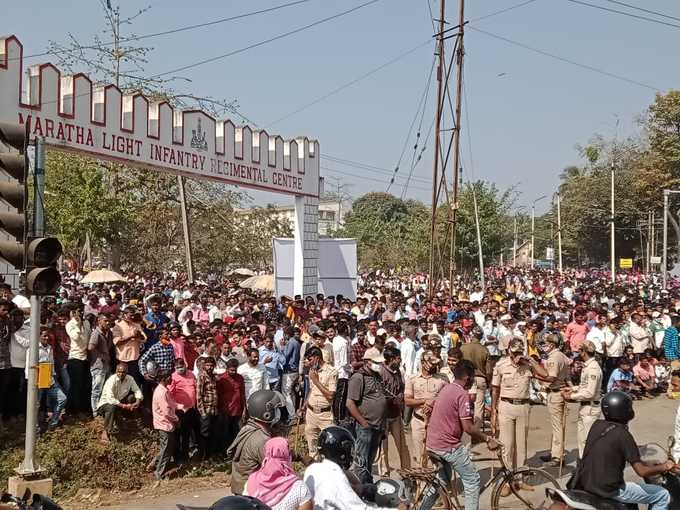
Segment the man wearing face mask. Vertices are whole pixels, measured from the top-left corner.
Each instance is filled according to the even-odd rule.
[[[338,377],[338,371],[323,360],[323,355],[320,347],[314,346],[308,349],[305,355],[304,365],[309,371],[310,388],[305,413],[305,435],[308,445],[309,456],[315,457],[317,452],[317,443],[320,432],[333,424],[332,404],[335,395]]]
[[[385,357],[378,353],[371,354],[369,349],[364,355],[364,366],[353,374],[349,380],[346,404],[347,409],[356,422],[356,450],[352,470],[363,484],[374,483],[371,471],[385,428],[385,413],[387,404],[381,372]]]
[[[566,384],[569,378],[569,369],[570,361],[568,357],[559,350],[560,338],[556,335],[551,334],[544,336],[543,351],[547,356],[545,367],[550,377],[546,378],[543,388],[547,396],[546,403],[551,422],[552,430],[551,448],[550,453],[540,457],[542,461],[551,463],[556,466],[560,465],[560,460],[564,453],[564,446],[562,438],[566,408],[565,400],[560,391]]]
[[[411,465],[409,451],[405,436],[402,418],[404,405],[404,382],[400,369],[401,359],[399,349],[389,344],[382,353],[385,359],[381,374],[385,385],[385,390],[387,397],[387,411],[386,436],[383,442],[383,459],[386,465],[387,477],[390,473],[389,460],[389,434],[393,438],[396,448],[399,453],[401,469],[409,469]]]
[[[427,450],[437,455],[442,461],[442,467],[439,476],[449,484],[451,471],[455,471],[463,483],[466,510],[475,510],[479,509],[480,477],[471,460],[469,450],[462,444],[461,437],[464,432],[476,439],[486,442],[491,450],[496,449],[499,445],[491,436],[487,436],[474,425],[472,409],[468,392],[474,381],[475,366],[468,360],[461,360],[453,370],[453,382],[447,385],[439,392],[431,414],[427,438]],[[437,492],[428,489],[420,510],[430,510],[438,497]]]
[[[507,465],[513,469],[526,464],[530,407],[529,390],[531,379],[536,376],[543,378],[548,378],[548,374],[542,366],[532,358],[524,356],[524,341],[516,338],[509,345],[509,354],[498,362],[494,368],[492,380],[492,413],[491,417],[492,429],[498,431],[500,442],[505,445],[504,458]],[[515,489],[533,490],[533,487],[519,481]],[[504,497],[510,494],[510,485],[505,484],[501,493]]]
[[[446,383],[442,378],[435,377],[439,367],[440,360],[437,352],[436,354],[430,350],[425,350],[421,358],[421,374],[407,380],[404,392],[404,403],[413,409],[413,417],[411,423],[411,431],[413,446],[413,454],[417,465],[421,465],[426,431],[425,422],[431,411],[435,398],[441,389]]]

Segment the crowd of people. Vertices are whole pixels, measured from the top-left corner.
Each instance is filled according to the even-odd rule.
[[[567,403],[578,403],[578,446],[582,457],[591,425],[599,418],[602,394],[618,389],[634,398],[680,398],[680,288],[663,289],[657,277],[631,273],[619,274],[616,283],[597,271],[580,270],[564,272],[491,267],[486,273],[486,288],[462,277],[429,293],[426,276],[375,272],[360,276],[357,295],[271,297],[243,291],[235,282],[210,278],[191,284],[175,274],[128,274],[126,283],[81,285],[77,275],[65,275],[59,295],[43,299],[39,360],[52,373],[40,390],[42,432],[57,430],[66,417],[101,421],[101,441],[111,441],[127,426],[149,426],[158,431],[159,453],[148,467],[162,480],[177,466],[225,453],[232,461],[232,492],[267,498],[267,480],[276,475],[296,497],[283,502],[276,493],[268,502],[275,508],[307,508],[305,486],[290,469],[288,444],[273,437],[302,422],[309,463],[323,455],[322,440],[338,427],[350,431],[354,447],[349,470],[360,484],[371,484],[380,455],[383,471],[390,472],[389,450],[395,445],[401,469],[423,464],[433,452],[459,474],[465,489],[466,508],[478,508],[480,481],[469,448],[460,447],[467,437],[503,448],[505,464],[514,468],[526,464],[529,417],[532,405],[546,404],[553,438],[543,461],[556,466],[564,462],[564,426]],[[0,288],[0,415],[5,423],[25,413],[29,301],[5,285]],[[532,490],[519,482],[516,490]]]

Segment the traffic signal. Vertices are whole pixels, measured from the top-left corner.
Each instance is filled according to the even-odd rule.
[[[0,240],[0,256],[20,271],[26,271],[26,289],[28,294],[43,295],[55,294],[61,282],[60,274],[55,265],[62,254],[62,247],[58,239],[50,237],[35,237],[29,236],[27,207],[28,199],[27,179],[29,167],[27,149],[29,134],[25,126],[0,123],[0,141],[5,147],[4,151],[0,146],[0,167],[11,179],[5,182],[0,181],[0,198],[17,211],[0,212],[0,228],[9,234],[14,240]]]
[[[0,211],[0,228],[9,234],[10,240],[0,240],[0,256],[15,267],[19,271],[24,270],[25,256],[25,236],[27,232],[27,224],[26,207],[28,194],[26,185],[29,166],[27,154],[28,134],[24,126],[4,123],[0,123],[0,141],[4,146],[4,150],[0,146],[0,169],[8,175],[11,180],[0,182],[0,198],[17,211]]]
[[[56,293],[61,283],[61,278],[60,273],[56,267],[56,263],[62,254],[62,246],[58,239],[53,237],[40,237],[38,238],[29,238],[26,245],[26,286],[28,294],[39,295],[48,295]]]

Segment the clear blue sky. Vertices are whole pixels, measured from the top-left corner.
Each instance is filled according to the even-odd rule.
[[[522,204],[554,191],[562,168],[579,160],[574,144],[585,144],[594,133],[612,136],[618,117],[620,137],[636,130],[636,119],[654,98],[654,91],[560,62],[468,29],[466,36],[466,84],[475,177],[495,182],[501,188],[519,184]],[[253,50],[180,73],[193,81],[175,83],[176,90],[240,101],[240,110],[262,127],[430,39],[432,31],[426,0],[382,0],[346,16]],[[537,0],[522,7],[469,25],[555,54],[666,90],[680,83],[677,55],[680,30],[588,8],[565,0]],[[395,167],[430,68],[434,45],[427,45],[354,85],[267,130],[288,137],[304,135],[320,140],[321,153],[385,168]],[[313,0],[276,12],[146,41],[154,50],[150,53],[146,73],[154,74],[229,52],[361,4],[361,0]],[[85,44],[104,27],[98,0],[58,2],[28,0],[3,3],[2,33],[18,35],[28,54],[45,50],[49,40],[65,42],[70,32]],[[139,0],[110,0],[126,14],[148,4],[152,10],[137,19],[131,29],[134,34],[145,34],[225,17],[282,4],[287,0],[215,1]],[[352,195],[385,190],[390,175],[345,166],[325,160],[322,176],[341,178]],[[432,142],[426,156],[416,170],[406,196],[430,202]],[[467,0],[468,20],[517,4],[520,0]],[[670,0],[626,0],[632,4],[680,17],[680,5]],[[472,174],[466,129],[463,125],[463,150],[467,178]],[[286,202],[281,196],[256,193],[257,202]],[[413,143],[410,139],[400,174],[408,174]],[[454,23],[457,16],[457,1],[449,0],[447,19]],[[430,100],[425,116],[422,138],[434,114]],[[622,9],[604,0],[588,0],[604,7]],[[402,186],[393,186],[391,191],[400,196]],[[439,12],[438,0],[431,0],[434,12]]]

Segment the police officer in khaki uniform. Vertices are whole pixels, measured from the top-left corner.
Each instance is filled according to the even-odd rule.
[[[559,350],[560,338],[554,334],[549,334],[544,337],[543,351],[548,355],[544,365],[549,377],[545,379],[543,389],[546,393],[547,407],[551,422],[552,434],[550,453],[540,457],[542,461],[551,463],[556,466],[560,465],[560,460],[564,454],[563,436],[564,432],[566,407],[565,399],[560,390],[567,384],[570,372],[570,359]]]
[[[426,432],[426,420],[433,407],[435,397],[446,383],[443,379],[435,376],[439,365],[439,355],[429,351],[424,351],[421,358],[421,374],[408,379],[405,384],[404,397],[405,405],[413,408],[413,417],[411,423],[411,432],[413,444],[413,453],[417,465],[421,465]]]
[[[577,437],[579,452],[579,458],[582,457],[589,431],[592,425],[600,416],[600,405],[602,378],[602,371],[595,357],[596,348],[593,342],[589,341],[585,341],[581,346],[579,350],[580,357],[584,364],[581,374],[578,388],[565,388],[561,391],[566,399],[580,402],[579,415],[577,423]]]
[[[547,378],[548,374],[544,368],[532,358],[524,356],[525,347],[523,339],[514,338],[510,343],[508,349],[508,355],[500,359],[494,368],[491,384],[492,388],[492,428],[498,432],[499,441],[504,445],[504,460],[510,469],[516,469],[518,465],[525,465],[527,458],[527,441],[530,408],[529,389],[531,377]],[[516,488],[520,489],[533,490],[530,486],[520,482]],[[510,487],[504,487],[509,494]]]
[[[329,364],[324,361],[321,349],[317,345],[309,348],[305,354],[304,364],[309,371],[310,388],[306,406],[305,419],[305,436],[308,444],[309,456],[314,457],[317,452],[317,442],[321,431],[333,424],[332,404],[336,389],[337,381],[337,371]]]

